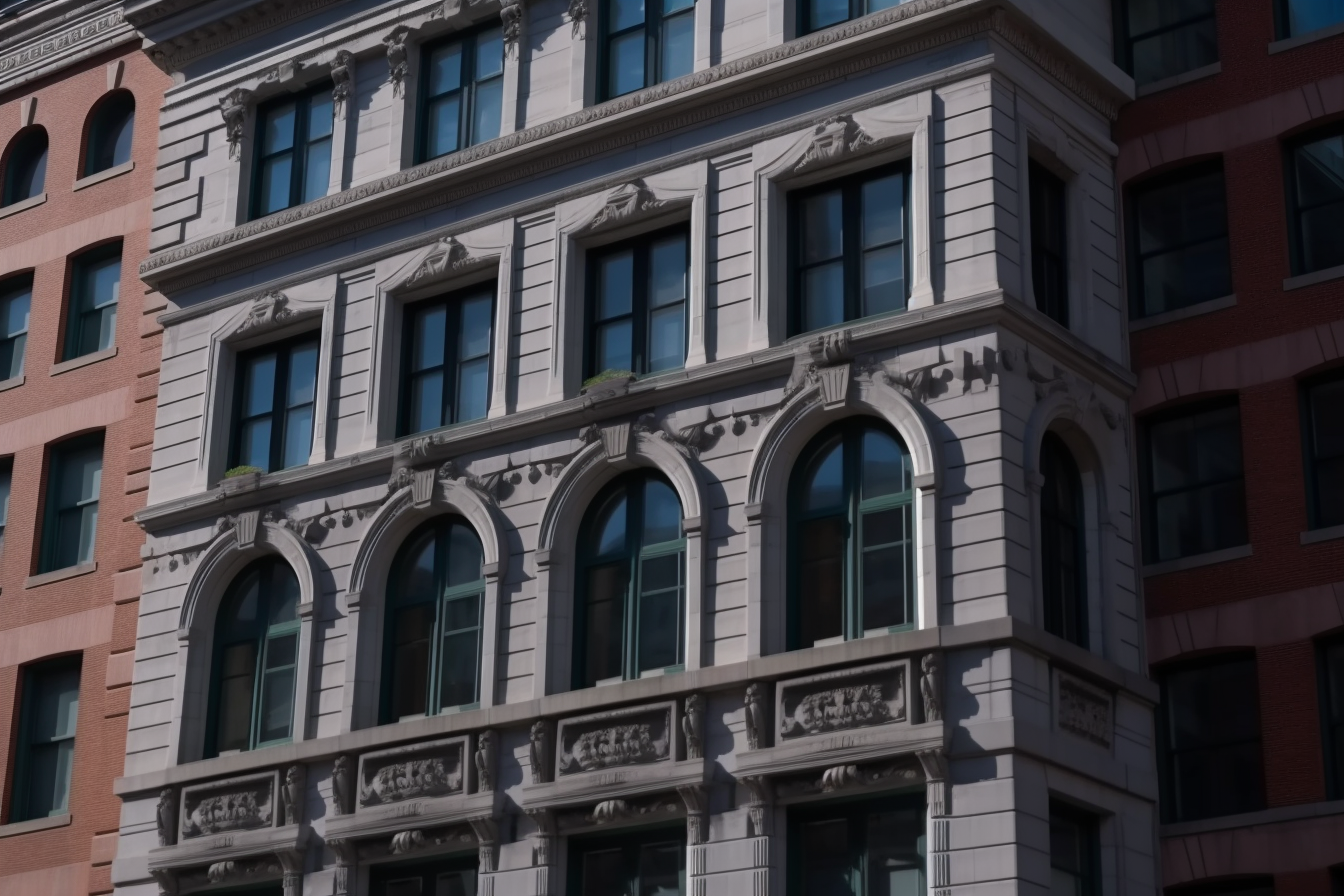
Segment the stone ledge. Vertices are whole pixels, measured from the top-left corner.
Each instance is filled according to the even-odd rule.
[[[1227,296],[1202,302],[1165,312],[1132,320],[1128,323],[1130,332],[1136,332],[1215,312],[1236,306],[1237,298],[1235,293]]]
[[[1188,570],[1244,558],[1252,556],[1252,545],[1246,544],[1240,546],[1176,559],[1143,566],[1141,575],[1145,578]]]
[[[0,825],[0,838],[6,838],[54,828],[67,826],[72,823],[72,814],[66,813],[61,815],[23,821]]]
[[[72,191],[79,191],[130,172],[134,170],[135,164],[132,160],[75,180],[72,187]]]
[[[113,346],[112,348],[94,352],[55,364],[51,367],[50,376],[57,376],[64,373],[109,359],[116,356],[118,352],[117,346]]]
[[[25,375],[21,375],[0,381],[0,392],[16,388],[24,385],[25,379]]]
[[[1307,287],[1334,280],[1344,278],[1344,265],[1337,266],[1287,278],[1283,282],[1283,288],[1284,292]]]
[[[1136,97],[1140,98],[1220,74],[1221,70],[1221,62],[1217,61],[1208,65],[1142,85],[1136,87]]]
[[[38,206],[46,202],[47,198],[47,192],[42,193],[24,200],[0,208],[0,219],[17,214],[28,209]]]
[[[1344,800],[1335,800],[1294,805],[1193,821],[1164,824],[1159,827],[1159,836],[1164,839],[1197,835],[1220,831],[1307,820],[1344,814]]]
[[[1273,55],[1333,37],[1344,33],[1344,20],[1332,25],[1309,32],[1270,42],[1267,51],[1269,55]]]
[[[1302,546],[1344,538],[1344,524],[1305,531],[1300,534],[1300,542]]]
[[[26,589],[39,587],[56,582],[88,574],[96,571],[98,565],[96,561],[31,576],[26,579],[24,587]]]

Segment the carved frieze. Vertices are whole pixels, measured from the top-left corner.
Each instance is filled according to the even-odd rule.
[[[334,115],[337,120],[344,120],[345,112],[353,91],[353,79],[354,55],[351,51],[343,49],[336,52],[331,68],[331,77],[333,84],[332,98]]]
[[[557,780],[571,775],[622,766],[636,766],[672,760],[675,704],[668,704],[614,711],[562,721],[559,726],[556,768]]]
[[[584,229],[590,231],[598,230],[624,221],[641,213],[657,209],[663,205],[641,178],[614,188],[607,195],[603,206]]]
[[[1056,670],[1057,725],[1060,729],[1109,750],[1113,741],[1113,699],[1111,695],[1069,674]]]
[[[779,683],[777,714],[780,740],[788,741],[796,738],[899,722],[907,720],[906,687],[908,664],[903,661],[820,675]]]
[[[417,798],[440,797],[463,793],[465,789],[464,775],[467,743],[464,737],[364,754],[360,760],[358,810]]]
[[[393,95],[395,99],[403,96],[404,82],[409,70],[408,53],[408,39],[411,31],[404,26],[397,28],[382,39],[386,48],[389,70],[389,76],[393,86]]]
[[[245,831],[275,826],[278,784],[278,773],[269,772],[183,788],[179,816],[181,820],[180,837],[182,841],[228,832]]]
[[[446,236],[436,242],[420,264],[405,281],[404,286],[413,286],[422,281],[431,279],[481,263],[490,260],[473,257],[467,247],[451,236]]]
[[[288,305],[290,299],[281,291],[268,291],[254,299],[247,315],[235,330],[235,335],[244,333],[254,329],[263,328],[287,322],[295,313]]]
[[[842,115],[828,119],[815,127],[810,136],[810,142],[803,154],[794,165],[794,172],[801,172],[823,164],[837,161],[875,146],[880,142],[865,132],[861,126],[849,115]]]

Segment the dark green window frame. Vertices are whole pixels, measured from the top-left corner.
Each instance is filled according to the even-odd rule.
[[[830,896],[846,885],[851,896],[917,896],[926,892],[927,859],[926,810],[923,794],[895,793],[887,796],[825,801],[788,808],[787,896]],[[888,884],[893,866],[905,873],[910,886],[888,890],[872,871],[875,865],[886,871]],[[874,819],[884,819],[905,837],[905,842],[881,843],[881,825],[874,825]]]
[[[1207,10],[1171,21],[1159,23],[1136,33],[1131,33],[1131,7],[1140,0],[1120,0],[1114,4],[1116,62],[1126,72],[1133,76],[1137,85],[1141,86],[1211,65],[1219,60],[1215,10],[1217,0],[1207,0]],[[1188,42],[1188,46],[1160,60],[1165,66],[1136,70],[1136,45],[1147,42],[1178,41],[1183,39]],[[1155,8],[1177,8],[1170,0],[1141,0],[1153,4]],[[1201,37],[1212,42],[1212,56],[1208,55],[1207,47],[1199,48],[1196,43]]]
[[[101,98],[89,116],[83,172],[85,177],[113,168],[131,161],[136,106],[133,94],[129,90],[119,89]]]
[[[1051,896],[1101,896],[1100,867],[1100,820],[1096,814],[1052,798],[1049,805],[1051,884]]]
[[[1319,640],[1316,645],[1319,694],[1324,760],[1328,798],[1333,799],[1344,799],[1344,633],[1337,633]]]
[[[491,395],[496,282],[490,281],[437,299],[414,303],[404,309],[402,360],[402,384],[397,433],[402,436],[486,417]],[[439,394],[437,418],[427,419],[420,414],[434,405],[431,397],[436,389]]]
[[[398,552],[389,577],[384,634],[380,721],[383,725],[409,718],[474,708],[479,705],[485,589],[482,545],[477,534],[463,518],[445,517],[431,521],[415,531]],[[427,554],[430,560],[427,580],[417,581],[416,571],[424,568],[415,561]],[[416,585],[429,586],[415,591]]]
[[[665,893],[671,876],[678,877],[677,892],[680,896],[686,895],[686,834],[684,825],[651,827],[614,836],[573,836],[569,838],[568,871],[568,885],[565,892],[571,896],[643,896],[648,893]],[[613,884],[624,888],[614,890]],[[613,877],[622,879],[618,884]]]
[[[1325,128],[1314,130],[1285,143],[1285,169],[1292,271],[1293,275],[1303,275],[1344,265],[1344,183],[1339,169],[1322,172],[1314,185],[1306,180],[1309,170],[1304,163],[1308,160],[1310,146],[1333,143],[1333,152],[1344,155],[1344,123],[1337,122]],[[1316,237],[1308,246],[1308,230]],[[1329,159],[1316,168],[1330,168]],[[1314,222],[1314,228],[1305,227],[1310,222]]]
[[[1275,0],[1276,33],[1279,39],[1306,35],[1344,22],[1344,5],[1337,0]]]
[[[1344,525],[1344,368],[1303,382],[1300,392],[1302,431],[1309,528],[1316,529]]]
[[[615,678],[632,679],[646,674],[684,669],[686,629],[686,540],[682,524],[684,510],[674,489],[662,478],[642,471],[623,475],[603,489],[586,513],[579,532],[574,631],[573,679],[576,687],[589,687]],[[654,523],[670,530],[672,506],[675,501],[676,537],[651,542],[647,511],[665,514]],[[675,558],[675,585],[655,577],[669,571],[668,558]],[[668,598],[675,599],[675,623],[666,621]],[[603,549],[604,534],[622,532],[609,549]],[[657,491],[653,505],[647,499],[650,486],[667,491]],[[605,631],[608,651],[602,654],[599,636]],[[609,603],[604,616],[593,610]],[[604,582],[612,585],[606,593],[598,589]],[[614,619],[615,626],[602,627]]]
[[[1039,468],[1044,480],[1040,494],[1044,623],[1046,631],[1084,647],[1089,646],[1088,614],[1086,534],[1082,478],[1072,453],[1056,433],[1046,433],[1042,442]]]
[[[504,39],[502,27],[480,28],[425,45],[421,54],[420,95],[417,112],[416,162],[424,162],[498,137],[502,128]],[[456,86],[434,92],[434,64],[437,55],[458,48],[459,64]],[[450,110],[455,103],[457,107],[455,141],[451,147],[434,145],[435,130],[433,126],[440,110]],[[488,67],[497,55],[497,68]]]
[[[72,260],[71,267],[70,299],[65,328],[63,361],[111,349],[116,345],[116,327],[121,275],[122,245],[120,240],[83,252]]]
[[[248,751],[293,741],[296,690],[304,685],[299,672],[301,625],[297,607],[301,600],[300,587],[293,569],[281,558],[269,557],[254,562],[234,578],[216,616],[214,630],[205,755],[208,759],[225,752]],[[275,714],[282,717],[284,707],[288,706],[288,719],[280,736],[265,736],[279,730],[264,717],[269,709],[281,710]],[[251,694],[246,713],[233,720],[223,716],[242,709],[242,693]],[[246,721],[247,735],[231,730],[230,722]],[[244,685],[235,693],[231,685],[235,681]]]
[[[53,447],[49,455],[42,546],[38,573],[44,573],[92,563],[95,555],[104,443],[104,434],[99,432],[70,439]]]
[[[1031,226],[1031,259],[1034,296],[1037,309],[1065,327],[1069,327],[1069,279],[1067,249],[1068,216],[1067,183],[1039,161],[1029,160],[1029,183]]]
[[[797,33],[801,36],[846,22],[875,12],[894,7],[910,0],[797,0]]]
[[[369,868],[370,896],[409,896],[413,893],[419,896],[476,896],[479,857],[473,852],[418,861],[371,864]],[[419,889],[412,891],[411,884],[418,884]]]
[[[254,466],[267,472],[307,465],[311,453],[316,417],[317,381],[320,369],[320,337],[310,333],[281,342],[266,345],[238,354],[236,366],[232,434],[228,465],[232,468],[241,465]],[[262,408],[248,410],[252,382],[265,367],[268,356],[273,356],[269,404]],[[259,430],[264,423],[268,428],[255,445],[249,440],[254,428]],[[267,447],[265,464],[253,448],[260,450],[263,442]],[[259,387],[257,398],[262,399],[267,391]]]
[[[587,263],[587,319],[590,323],[585,329],[585,369],[589,378],[610,371],[624,372],[627,368],[612,367],[603,361],[610,356],[603,350],[605,333],[628,327],[630,366],[627,371],[639,376],[684,368],[689,325],[690,259],[690,234],[687,225],[677,225],[589,251]],[[606,265],[627,252],[631,258],[630,302],[628,311],[614,310],[603,316]],[[678,239],[682,247],[682,288],[679,295],[661,299],[655,296],[656,252],[661,247],[672,245]],[[660,333],[654,331],[660,326],[667,326],[674,335],[679,331],[680,357],[674,365],[651,357]]]
[[[909,453],[899,435],[875,419],[855,418],[823,431],[803,450],[794,468],[789,489],[788,649],[798,649],[840,637],[848,641],[863,637],[866,632],[907,630],[915,627],[915,537],[913,472]],[[891,441],[900,454],[900,489],[864,499],[863,444],[869,434]],[[899,608],[869,602],[863,579],[864,562],[872,555],[875,566],[898,549],[903,570]],[[809,512],[806,506],[809,487],[832,457],[832,450],[838,450],[840,467],[839,501]],[[814,588],[811,567],[820,575],[838,564],[841,581],[835,607],[826,607],[822,588]],[[867,526],[877,527],[898,518],[901,538],[866,544]],[[873,626],[864,616],[884,611],[900,621]],[[824,552],[829,541],[839,556]],[[840,620],[826,621],[838,611]],[[819,604],[803,606],[808,598]]]
[[[82,656],[74,655],[32,664],[22,668],[22,691],[12,784],[12,798],[7,822],[11,823],[66,814],[69,810],[69,800],[73,776]],[[50,786],[51,792],[39,795],[37,788],[39,784]],[[64,697],[64,704],[52,707],[52,700]]]
[[[691,73],[694,67],[694,27],[696,0],[599,0],[600,53],[598,67],[598,101],[608,100]],[[618,84],[613,81],[616,67],[613,58],[616,48],[628,43],[635,45],[642,43],[643,78],[640,84]],[[613,6],[623,2],[643,6],[643,18],[637,22],[620,20]],[[690,43],[684,58],[673,53],[677,40],[686,41],[689,36]]]
[[[324,83],[303,92],[276,98],[258,107],[249,217],[254,220],[325,196],[329,185],[333,141],[334,109],[331,83]],[[266,206],[264,191],[270,170],[280,171],[286,160],[289,166],[287,198],[284,205]],[[288,131],[287,144],[268,151],[267,144],[270,123],[287,106],[293,105],[293,121]],[[282,193],[286,192],[282,184],[277,189]]]
[[[29,272],[9,277],[0,282],[0,381],[15,379],[23,374],[32,298],[33,274]]]
[[[7,206],[39,196],[44,191],[45,177],[49,154],[49,140],[46,130],[39,125],[32,125],[19,132],[11,141],[5,154],[4,163],[3,189],[0,193],[0,207]]]

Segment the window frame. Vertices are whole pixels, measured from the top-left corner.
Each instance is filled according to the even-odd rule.
[[[496,362],[494,345],[498,308],[498,282],[492,279],[429,298],[405,304],[401,310],[401,350],[396,419],[397,438],[486,418],[490,413]],[[439,412],[442,421],[444,408],[452,404],[453,417],[425,430],[410,430],[411,402],[413,379],[417,372],[413,371],[415,323],[417,316],[436,307],[445,307],[445,328],[443,354],[443,402]],[[490,300],[489,327],[485,357],[487,364],[485,395],[485,413],[479,417],[461,419],[458,399],[461,382],[462,363],[478,360],[481,356],[473,356],[464,360],[459,355],[462,332],[462,310],[466,302],[487,296]],[[453,372],[450,384],[448,370]]]
[[[17,344],[17,353],[19,357],[17,364],[17,372],[13,372],[7,377],[0,374],[0,382],[24,376],[27,337],[31,323],[31,316],[34,275],[32,270],[8,276],[0,280],[0,356],[4,355],[4,348]],[[28,321],[22,330],[11,334],[4,334],[3,327],[10,304],[26,294],[28,309],[26,316]],[[13,352],[10,352],[10,370],[14,368]]]
[[[854,822],[880,810],[912,812],[917,817],[921,833],[916,840],[916,850],[923,861],[918,892],[927,892],[929,876],[929,827],[925,795],[920,791],[896,790],[887,794],[826,800],[789,806],[787,810],[786,896],[808,896],[803,891],[803,865],[801,859],[805,854],[801,829],[806,824],[820,821],[845,819],[851,839],[850,868],[862,879],[867,862],[869,832],[865,822],[861,835],[856,835]],[[861,891],[867,889],[859,882]]]
[[[499,81],[501,96],[501,119],[498,130],[502,132],[503,105],[508,99],[503,95],[507,52],[506,42],[502,40],[502,26],[498,24],[483,24],[424,44],[420,49],[418,93],[416,100],[414,151],[414,164],[418,164],[458,152],[500,136],[498,132],[493,137],[481,139],[473,131],[472,124],[476,102],[478,86],[491,81]],[[429,131],[427,125],[431,103],[455,93],[464,100],[459,104],[458,127],[458,144],[455,149],[436,155],[428,154]],[[459,42],[463,47],[459,87],[434,96],[430,96],[431,62],[435,51]],[[501,61],[499,74],[477,80],[474,75],[479,48],[479,37],[493,31],[501,31]]]
[[[675,10],[669,15],[664,11],[668,0],[645,0],[645,17],[643,23],[612,33],[609,28],[612,17],[610,7],[613,0],[598,0],[598,50],[596,96],[598,102],[604,102],[664,83],[661,74],[664,55],[662,32],[664,23],[672,18],[689,17],[692,22],[692,31],[694,35],[696,17],[700,0],[692,0],[689,9]],[[612,92],[610,83],[611,63],[611,47],[615,40],[640,28],[645,31],[644,52],[644,83],[638,88],[618,94]],[[690,74],[695,71],[694,43],[692,53]]]
[[[77,653],[27,664],[21,668],[21,701],[17,721],[11,794],[6,819],[7,824],[69,815],[76,767],[73,754],[78,744],[78,723],[79,705],[82,701],[82,653]],[[50,812],[46,816],[33,814],[31,786],[33,781],[29,771],[32,761],[32,753],[38,745],[33,743],[34,708],[37,703],[36,692],[40,677],[58,674],[75,669],[78,680],[74,731],[67,737],[50,740],[53,744],[63,740],[71,742],[70,774],[66,783],[67,791],[66,805],[59,811]]]
[[[1293,33],[1291,26],[1291,8],[1293,0],[1274,0],[1274,10],[1276,39],[1281,40],[1315,34],[1344,24],[1344,16],[1334,22],[1310,30]]]
[[[45,180],[50,159],[50,136],[42,125],[30,125],[16,133],[5,150],[3,161],[3,182],[0,186],[0,208],[31,200],[42,195],[45,191]],[[30,146],[41,137],[42,147],[40,154],[33,154],[34,160],[40,155],[42,171],[41,182],[22,197],[16,197],[16,187],[17,173],[15,167],[15,157],[20,153],[32,153]],[[27,155],[21,161],[28,162]]]
[[[1331,710],[1332,697],[1344,705],[1344,692],[1334,695],[1330,686],[1329,654],[1334,651],[1340,652],[1340,665],[1344,668],[1344,631],[1338,631],[1319,638],[1315,641],[1318,704],[1321,722],[1321,732],[1327,799],[1339,799],[1344,797],[1344,711],[1336,721]]]
[[[307,465],[310,461],[314,444],[319,412],[318,384],[321,378],[321,358],[322,342],[320,333],[309,330],[281,340],[270,342],[239,352],[234,359],[235,363],[227,469],[242,465],[241,450],[244,423],[269,415],[272,421],[271,428],[269,464],[263,472],[274,473]],[[291,409],[286,404],[285,393],[292,356],[296,349],[303,348],[310,344],[316,348],[317,358],[314,367],[314,373],[311,428],[308,440],[308,454],[302,462],[289,467],[283,466],[285,442],[289,424],[288,417]],[[276,354],[276,362],[270,411],[244,418],[245,382],[249,360],[269,353]],[[280,425],[275,425],[278,416]]]
[[[1344,200],[1310,206],[1304,210],[1300,204],[1296,183],[1298,167],[1296,156],[1297,151],[1307,145],[1336,137],[1344,137],[1344,121],[1337,121],[1322,127],[1314,128],[1293,136],[1283,142],[1284,174],[1289,247],[1290,271],[1292,276],[1303,276],[1344,266],[1344,259],[1338,265],[1308,269],[1305,264],[1301,222],[1304,212],[1334,204],[1344,206]]]
[[[1030,212],[1030,261],[1032,270],[1033,302],[1035,308],[1067,329],[1070,324],[1071,283],[1069,226],[1070,214],[1070,183],[1044,162],[1028,158],[1028,197]],[[1058,203],[1058,252],[1045,249],[1045,216],[1037,214],[1038,193],[1044,202],[1046,191],[1053,193],[1057,184],[1059,195],[1049,197],[1051,204]],[[1047,256],[1057,265],[1059,276],[1058,294],[1046,294],[1043,283],[1047,278],[1043,276],[1044,262],[1040,256]]]
[[[120,239],[84,251],[73,257],[70,264],[70,284],[62,340],[62,361],[69,361],[114,349],[117,345],[117,324],[121,281],[125,274],[123,244]],[[98,298],[91,294],[85,278],[90,269],[114,258],[118,263],[117,299],[99,306],[93,304]],[[110,316],[111,344],[88,351],[80,351],[79,347],[88,333],[91,320],[97,320],[99,329],[104,316]]]
[[[323,140],[329,141],[329,167],[336,157],[335,105],[332,101],[332,128],[329,134],[316,140],[309,140],[308,127],[309,112],[313,98],[323,94],[331,94],[334,86],[329,82],[320,82],[297,91],[268,99],[257,107],[255,117],[256,127],[248,203],[248,220],[254,220],[278,213],[317,199],[303,200],[302,191],[306,174],[308,149],[314,144]],[[288,153],[292,155],[289,203],[283,208],[261,211],[261,184],[267,161]],[[291,147],[266,155],[264,148],[266,117],[272,110],[291,103],[295,106],[295,119]],[[327,195],[330,189],[329,183],[322,195]]]
[[[1051,844],[1049,860],[1052,873],[1058,870],[1080,879],[1082,883],[1080,896],[1101,896],[1101,852],[1100,835],[1101,819],[1096,814],[1051,796],[1049,803],[1049,825],[1051,829]],[[1058,819],[1079,829],[1080,837],[1086,841],[1080,851],[1081,870],[1074,876],[1071,870],[1057,865],[1052,832]]]
[[[680,858],[680,896],[687,896],[689,879],[687,864],[687,836],[684,822],[679,824],[644,826],[634,830],[613,834],[570,836],[568,840],[568,861],[567,886],[564,892],[573,896],[586,896],[583,885],[583,854],[605,850],[621,850],[628,870],[631,864],[630,857],[637,854],[642,847],[675,843],[679,846],[677,853]],[[636,872],[634,892],[642,892],[638,884],[641,879]]]
[[[649,231],[626,239],[589,248],[585,254],[585,313],[583,355],[584,380],[606,373],[606,369],[597,369],[597,333],[600,325],[625,317],[631,320],[631,372],[638,378],[665,374],[684,369],[689,352],[692,279],[691,225],[683,222]],[[651,315],[652,309],[649,304],[650,282],[650,255],[652,245],[675,235],[683,235],[685,248],[685,294],[682,300],[682,358],[678,366],[656,371],[648,370]],[[633,253],[631,309],[629,313],[599,320],[599,282],[602,259],[628,250]]]
[[[410,861],[369,863],[369,896],[385,896],[387,884],[419,877],[422,884],[434,880],[439,874],[470,872],[479,885],[479,863],[478,852],[451,853],[426,859],[414,859]],[[434,890],[422,888],[422,893],[429,894]],[[406,876],[397,878],[398,873]]]
[[[97,519],[101,497],[102,467],[105,460],[105,432],[99,431],[70,438],[52,446],[48,454],[47,478],[44,484],[42,534],[39,550],[38,574],[42,574],[67,569],[73,569],[96,561],[98,532]],[[58,503],[59,486],[65,474],[71,455],[93,449],[96,445],[100,454],[98,495],[96,500],[80,500],[70,507],[61,508]],[[89,506],[93,507],[94,518],[90,559],[69,564],[54,565],[59,559],[57,555],[57,540],[62,512],[77,510],[83,515]]]
[[[1311,394],[1316,388],[1337,383],[1344,387],[1344,368],[1337,368],[1302,381],[1299,386],[1299,403],[1307,513],[1309,531],[1327,527],[1321,521],[1321,497],[1317,488],[1317,466],[1321,459],[1316,456],[1313,426],[1316,419],[1311,402]],[[1330,459],[1344,464],[1344,453]],[[1343,522],[1331,523],[1328,528],[1344,524]]]
[[[112,91],[100,98],[90,112],[86,129],[84,152],[80,168],[82,177],[88,177],[131,162],[134,157],[134,131],[136,108],[134,93],[123,88]],[[116,161],[115,150],[115,140],[108,144],[108,129],[112,126],[118,126],[118,137],[122,126],[130,128],[130,144],[127,148],[127,157],[121,162]],[[108,119],[116,112],[124,113],[112,121]],[[110,155],[110,159],[97,158],[105,154]]]
[[[1221,61],[1221,46],[1217,40],[1217,3],[1211,0],[1211,11],[1206,15],[1191,17],[1171,25],[1155,28],[1136,37],[1129,33],[1129,8],[1133,0],[1124,0],[1113,5],[1115,43],[1115,60],[1118,67],[1136,81],[1136,86],[1141,88],[1149,84],[1156,84]],[[1216,54],[1213,61],[1150,81],[1138,82],[1134,72],[1134,44],[1141,40],[1150,39],[1188,27],[1211,18],[1214,24]]]
[[[1086,499],[1081,469],[1072,451],[1057,433],[1049,430],[1042,439],[1039,468],[1044,479],[1040,493],[1040,523],[1043,612],[1043,628],[1048,632],[1086,649],[1090,646]],[[1066,526],[1073,528],[1073,558],[1075,562],[1075,597],[1074,616],[1071,633],[1067,602],[1062,590],[1051,585],[1060,581],[1049,568],[1052,551],[1051,545],[1059,543],[1060,530]],[[1068,476],[1076,492],[1074,503],[1075,523],[1059,519],[1047,499],[1053,483],[1061,474]],[[1048,460],[1052,465],[1057,459],[1069,465],[1065,469],[1047,468]]]

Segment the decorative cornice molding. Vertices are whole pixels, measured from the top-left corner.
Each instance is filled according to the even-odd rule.
[[[193,60],[331,5],[338,0],[265,0],[249,7],[232,11],[228,17],[177,35],[169,42],[155,44],[147,49],[148,56],[163,72],[171,74]],[[140,28],[194,5],[196,0],[176,0],[158,4],[146,10],[132,10],[128,16],[130,22]]]
[[[0,55],[0,83],[22,70],[42,64],[54,57],[69,53],[82,44],[88,44],[104,38],[124,24],[125,20],[121,9],[114,9],[101,15],[60,29],[50,36],[26,41],[18,48]],[[133,32],[126,27],[126,37],[132,36]],[[15,85],[3,82],[3,87],[7,89]]]

